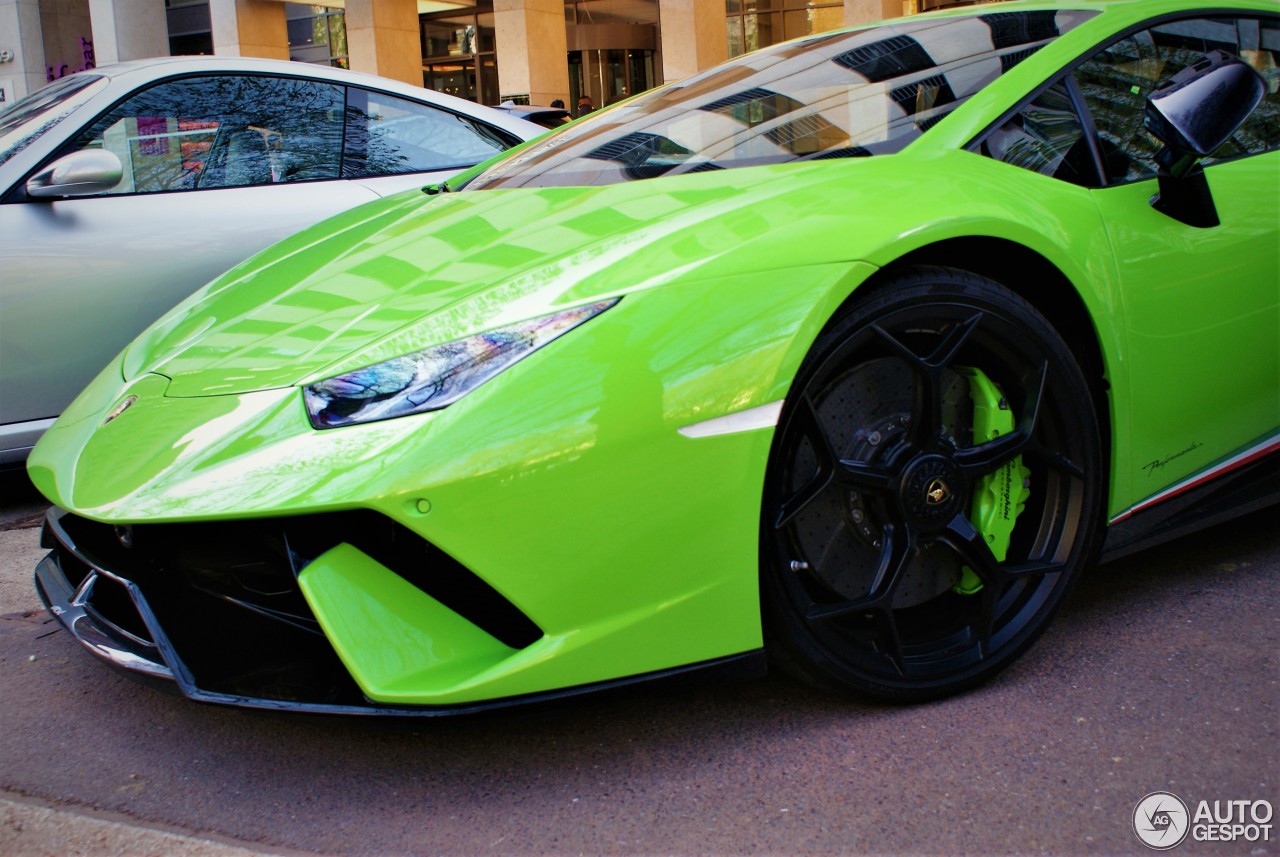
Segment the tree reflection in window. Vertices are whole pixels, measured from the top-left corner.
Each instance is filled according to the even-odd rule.
[[[467,117],[382,93],[311,80],[278,76],[228,74],[186,78],[157,85],[137,94],[104,116],[78,138],[76,148],[103,148],[116,153],[125,169],[125,178],[111,194],[214,189],[455,169],[475,165],[518,141]]]
[[[516,141],[507,139],[489,127],[459,115],[381,93],[352,88],[348,100],[348,140],[344,160],[344,174],[349,177],[388,175],[468,167],[487,159],[511,146]]]
[[[292,78],[240,75],[220,75],[187,78],[160,84],[131,97],[84,132],[76,142],[76,148],[102,148],[115,152],[125,167],[125,179],[111,193],[144,193],[239,186],[297,180],[301,177],[338,176],[343,130],[343,87]]]

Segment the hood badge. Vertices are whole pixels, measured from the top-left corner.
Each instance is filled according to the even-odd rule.
[[[139,398],[135,395],[130,395],[116,405],[107,415],[102,424],[104,426],[112,422],[133,405]]]

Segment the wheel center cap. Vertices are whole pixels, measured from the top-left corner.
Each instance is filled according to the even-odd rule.
[[[957,469],[951,461],[941,456],[930,455],[920,457],[908,465],[900,488],[902,505],[907,515],[920,526],[943,526],[955,516],[963,500],[963,486]]]

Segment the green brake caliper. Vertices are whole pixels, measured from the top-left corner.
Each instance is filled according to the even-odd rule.
[[[1016,520],[1023,510],[1030,494],[1029,483],[1030,471],[1023,466],[1021,456],[1017,456],[994,473],[985,476],[976,482],[971,501],[969,520],[983,536],[997,562],[1005,560]],[[973,411],[973,445],[984,443],[1016,430],[1014,416],[998,387],[978,368],[957,367],[956,371],[968,379]],[[982,589],[982,581],[970,567],[963,566],[961,579],[953,589],[964,596],[974,594]]]

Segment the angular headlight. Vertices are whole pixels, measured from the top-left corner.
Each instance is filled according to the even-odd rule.
[[[381,420],[445,408],[534,351],[619,302],[617,298],[533,319],[500,329],[460,339],[305,386],[304,399],[311,424],[318,430]]]

